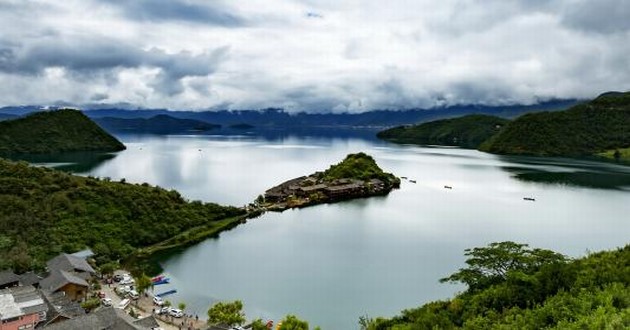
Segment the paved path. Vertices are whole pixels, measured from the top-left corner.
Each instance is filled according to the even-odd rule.
[[[166,330],[192,329],[197,330],[206,328],[206,324],[204,320],[197,320],[194,318],[182,317],[184,318],[175,318],[168,316],[158,315],[154,315],[160,324],[160,326]],[[132,308],[141,317],[145,317],[150,315],[153,313],[153,309],[158,307],[153,305],[151,294],[142,294],[139,300],[133,301],[126,309],[127,312]],[[117,307],[121,300],[124,300],[113,290],[120,285],[115,282],[112,284],[108,284],[103,281],[101,282],[102,290],[107,297],[112,299],[112,306]],[[116,274],[123,273],[122,271],[116,271]]]

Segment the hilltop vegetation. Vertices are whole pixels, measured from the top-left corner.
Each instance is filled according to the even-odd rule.
[[[625,93],[607,93],[600,96],[593,101],[575,106],[565,111],[536,113],[523,115],[506,126],[503,130],[483,144],[480,149],[488,152],[502,154],[514,154],[544,156],[589,156],[617,149],[630,147],[630,92]]]
[[[364,181],[372,179],[378,179],[391,184],[400,183],[400,179],[394,176],[393,174],[384,172],[377,164],[372,157],[362,152],[354,154],[349,154],[344,160],[337,164],[330,166],[330,168],[323,172],[322,177],[323,181],[328,182],[343,179],[352,179]]]
[[[0,269],[13,268],[19,272],[33,268],[41,269],[47,259],[61,252],[72,252],[88,247],[93,249],[101,263],[126,258],[139,248],[162,242],[187,230],[198,227],[203,231],[220,220],[244,214],[243,209],[196,201],[190,202],[181,197],[179,193],[146,184],[138,185],[76,176],[52,169],[30,166],[25,162],[15,163],[0,159]]]
[[[63,109],[54,111],[37,112],[22,118],[0,122],[0,154],[21,154],[54,153],[73,151],[117,151],[124,150],[125,146],[115,138],[106,132],[82,113],[76,110]]]
[[[377,133],[377,137],[389,141],[397,143],[417,144],[424,145],[436,145],[459,146],[467,148],[478,148],[481,143],[485,141],[498,132],[505,125],[510,121],[495,116],[483,115],[470,115],[461,117],[449,119],[439,120],[412,126],[400,126]]]
[[[391,319],[379,318],[373,320],[365,317],[360,320],[363,330],[390,329],[402,330],[461,329],[630,329],[630,245],[617,250],[596,253],[574,261],[549,250],[531,249],[526,245],[509,242],[500,242],[486,247],[467,250],[467,267],[442,280],[446,282],[459,282],[467,285],[468,289],[449,300],[428,303],[418,308],[406,310]]]

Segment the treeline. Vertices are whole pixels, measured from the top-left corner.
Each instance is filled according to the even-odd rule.
[[[469,289],[449,300],[428,303],[418,308],[405,310],[399,315],[389,319],[382,318],[372,319],[365,317],[360,320],[363,329],[395,329],[399,330],[414,329],[622,329],[630,329],[630,245],[613,251],[598,252],[576,260],[570,260],[564,256],[548,250],[530,248],[526,245],[509,242],[500,242],[484,247],[467,250],[467,267],[440,281],[465,283]]]
[[[503,130],[481,146],[481,150],[501,154],[516,154],[546,156],[587,156],[613,149],[630,147],[630,93],[607,93],[588,103],[578,105],[566,111],[526,114],[512,122]]]
[[[24,117],[0,122],[0,155],[19,154],[55,153],[74,151],[117,151],[124,150],[126,146],[109,134],[78,110],[62,109],[62,110],[38,112]]]
[[[386,130],[378,133],[376,137],[393,142],[408,144],[433,145],[460,146],[467,148],[478,148],[480,144],[487,140],[498,132],[504,126],[509,122],[507,119],[486,115],[470,115],[461,117],[434,121],[412,126],[401,126]]]
[[[161,242],[188,229],[222,219],[236,216],[244,213],[243,209],[196,201],[188,202],[178,192],[151,186],[145,183],[141,185],[73,175],[53,169],[29,166],[26,162],[16,163],[0,159],[0,269],[12,268],[18,272],[33,269],[41,269],[49,258],[61,252],[73,252],[90,246],[96,254],[98,263],[102,263],[127,257],[138,248]]]
[[[359,153],[347,155],[345,159],[339,163],[330,166],[327,170],[322,173],[323,180],[328,182],[341,179],[353,179],[366,181],[372,179],[379,179],[386,183],[394,184],[399,184],[400,180],[390,173],[385,172],[380,168],[372,157],[360,151]]]
[[[398,127],[378,133],[379,138],[398,143],[449,145],[475,148],[491,153],[542,156],[566,156],[570,157],[597,156],[620,159],[626,159],[625,150],[630,147],[630,92],[622,93],[613,92],[603,94],[590,102],[577,105],[567,110],[562,111],[530,113],[511,121],[489,116],[475,115],[426,123],[407,127]]]

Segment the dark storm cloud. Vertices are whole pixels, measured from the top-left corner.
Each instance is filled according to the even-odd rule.
[[[118,42],[114,40],[99,39],[78,40],[74,39],[69,41],[51,40],[42,41],[24,46],[5,46],[0,49],[0,71],[13,74],[24,75],[37,75],[42,73],[45,69],[58,67],[63,68],[78,76],[89,76],[102,72],[106,74],[119,69],[142,68],[160,68],[156,81],[150,84],[158,92],[169,95],[174,95],[183,91],[181,79],[186,77],[205,76],[212,74],[227,54],[227,48],[221,48],[196,55],[186,51],[170,54],[160,49],[143,50],[133,45]]]
[[[163,21],[176,21],[189,22],[228,27],[236,27],[246,25],[245,19],[231,12],[227,9],[218,1],[207,1],[202,5],[189,2],[191,1],[170,0],[97,0],[103,3],[114,5],[123,11],[124,15],[133,20],[142,20],[158,22]]]
[[[606,34],[611,33],[626,32],[630,31],[630,1],[626,0],[608,0],[588,1],[580,0],[566,7],[566,10],[562,17],[562,22],[569,27],[587,32],[592,32]]]

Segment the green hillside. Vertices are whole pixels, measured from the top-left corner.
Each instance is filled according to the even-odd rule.
[[[377,133],[378,138],[397,143],[401,143],[425,145],[438,145],[459,146],[467,148],[476,148],[483,142],[498,132],[500,128],[507,124],[508,120],[502,118],[486,115],[470,115],[457,118],[439,120],[412,126],[403,126],[390,129]]]
[[[393,174],[384,172],[377,164],[372,157],[362,152],[354,154],[349,154],[344,160],[337,164],[330,166],[327,170],[323,172],[322,177],[323,181],[328,182],[343,179],[367,180],[374,179],[379,179],[385,182],[396,186],[400,183],[400,179],[394,176]]]
[[[39,167],[33,167],[24,162],[15,163],[0,159],[0,270],[11,267],[19,272],[34,268],[41,269],[47,259],[61,252],[74,252],[89,246],[97,255],[99,262],[123,259],[138,249],[167,240],[189,229],[195,229],[186,235],[194,236],[199,231],[207,232],[215,227],[225,226],[225,219],[244,214],[242,209],[195,201],[190,202],[181,197],[178,192],[144,184],[140,185],[76,176],[61,171]],[[178,237],[185,241],[191,237]]]
[[[500,154],[512,154],[546,156],[588,156],[609,151],[630,147],[630,92],[625,93],[607,93],[600,96],[593,101],[575,106],[566,111],[534,113],[524,115],[510,123],[499,133],[481,145],[480,150]]]
[[[54,111],[37,112],[22,118],[0,122],[0,154],[21,154],[54,153],[73,151],[117,151],[124,150],[125,146],[115,138],[106,132],[82,113],[76,110],[63,109]]]
[[[134,118],[130,119],[122,118],[105,117],[101,118],[94,118],[93,120],[106,130],[112,132],[128,132],[141,133],[164,134],[189,133],[194,132],[202,132],[220,128],[220,125],[212,124],[197,120],[189,119],[181,119],[166,115],[158,115],[150,118]]]
[[[388,319],[363,317],[359,322],[365,330],[496,329],[559,329],[630,329],[630,244],[618,250],[595,253],[580,259],[572,260],[548,250],[530,248],[526,245],[509,242],[501,242],[485,247],[466,250],[467,266],[441,281],[458,282],[467,285],[468,289],[449,300],[432,302],[419,307],[402,311],[400,315]]]

